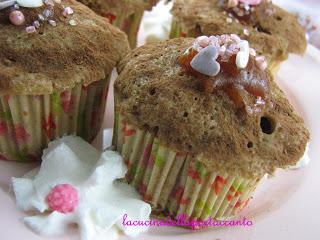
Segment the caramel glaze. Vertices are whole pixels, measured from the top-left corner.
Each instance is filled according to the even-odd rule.
[[[254,57],[250,57],[247,67],[244,69],[238,69],[235,62],[236,58],[235,54],[230,57],[227,61],[222,61],[220,55],[217,60],[220,65],[220,73],[214,77],[210,77],[202,74],[194,70],[193,69],[190,64],[193,58],[198,52],[192,48],[187,51],[188,52],[177,59],[179,63],[187,73],[199,77],[199,88],[206,93],[214,94],[218,91],[223,91],[227,94],[234,104],[236,108],[243,109],[249,112],[261,112],[268,100],[269,88],[269,76],[266,71],[260,70],[257,66]],[[255,101],[250,101],[250,98],[246,97],[246,95],[250,95],[254,97]]]

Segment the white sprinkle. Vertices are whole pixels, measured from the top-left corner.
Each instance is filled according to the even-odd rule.
[[[76,26],[77,24],[78,23],[74,20],[72,18],[69,22],[70,25],[72,26]]]
[[[224,45],[220,47],[219,50],[219,55],[221,56],[225,55],[226,50],[227,50],[225,45]]]
[[[267,67],[268,66],[266,58],[263,56],[257,56],[255,59],[258,66],[260,70],[264,71]]]
[[[247,4],[245,4],[244,7],[245,10],[248,11],[250,10],[250,6]]]
[[[25,28],[25,29],[27,33],[35,33],[36,32],[36,28],[33,26],[29,26]]]
[[[241,69],[247,68],[246,67],[249,61],[249,45],[248,41],[242,40],[239,44],[240,50],[237,54],[236,59],[236,66]]]
[[[45,21],[45,19],[43,15],[42,14],[38,14],[38,17],[39,21],[43,21],[41,22]]]
[[[51,17],[53,13],[52,12],[51,10],[47,9],[46,8],[43,12],[43,15],[45,19]]]
[[[38,20],[37,20],[33,22],[33,26],[36,28],[39,28],[40,26],[40,24]]]
[[[46,0],[44,1],[45,5],[50,6],[54,7],[52,6],[54,6],[54,2],[51,0]]]
[[[247,36],[251,35],[250,34],[249,30],[245,28],[243,31],[243,34]]]
[[[63,11],[63,16],[67,17],[65,16],[69,15],[72,15],[74,13],[72,8],[70,7],[65,7]]]
[[[232,23],[233,19],[232,21],[232,18],[228,17],[227,19],[226,17],[226,20],[228,23]]]
[[[57,24],[54,20],[50,20],[48,21],[50,25],[55,26],[53,27],[57,26]]]

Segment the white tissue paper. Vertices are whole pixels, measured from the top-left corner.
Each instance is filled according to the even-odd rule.
[[[173,4],[172,2],[166,4],[165,1],[160,1],[157,5],[151,12],[145,12],[145,14],[141,25],[140,38],[145,39],[146,43],[159,41],[169,39],[169,36],[171,29],[172,16],[170,12],[171,9]],[[143,36],[141,36],[141,33],[143,33]]]
[[[24,218],[25,224],[35,232],[41,235],[50,236],[63,234],[70,224],[75,223],[78,225],[80,234],[82,240],[116,239],[121,231],[127,235],[131,236],[135,236],[142,232],[147,230],[147,226],[123,226],[122,221],[123,215],[127,214],[129,219],[140,220],[149,220],[151,212],[151,208],[149,204],[143,202],[133,188],[126,184],[115,180],[124,177],[127,170],[120,155],[111,151],[105,151],[102,154],[79,137],[72,136],[68,136],[50,143],[48,148],[44,152],[40,169],[35,169],[22,178],[12,178],[12,184],[16,199],[17,206],[23,211],[36,210],[39,215]],[[62,213],[50,210],[46,202],[46,198],[51,189],[58,184],[65,184],[67,183],[75,187],[78,191],[79,201],[77,208],[71,213]]]

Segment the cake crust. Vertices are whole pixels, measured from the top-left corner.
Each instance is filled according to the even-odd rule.
[[[158,43],[148,44],[134,50],[121,61],[119,69],[120,73],[115,83],[116,104],[117,110],[122,113],[131,125],[154,132],[159,139],[161,143],[174,150],[191,152],[198,156],[208,169],[217,171],[217,169],[240,176],[252,178],[261,177],[266,173],[272,174],[276,168],[285,168],[295,164],[303,155],[310,136],[302,118],[295,112],[283,93],[269,75],[270,92],[269,96],[271,104],[267,105],[262,113],[251,115],[241,113],[226,94],[220,90],[215,94],[206,93],[198,90],[199,79],[195,76],[186,74],[178,63],[177,58],[191,45],[194,39],[186,38],[178,38]],[[272,134],[263,132],[262,127],[266,120],[272,127]]]
[[[0,95],[13,94],[22,94],[33,95],[50,94],[54,91],[61,91],[72,88],[79,83],[86,85],[105,78],[117,64],[123,56],[127,54],[129,50],[127,36],[122,32],[108,23],[106,19],[97,15],[87,7],[73,0],[63,0],[62,4],[71,7],[74,12],[71,16],[63,17],[61,6],[55,6],[53,20],[57,22],[57,26],[52,26],[48,23],[43,23],[35,33],[26,33],[25,28],[37,19],[38,14],[43,12],[45,6],[37,8],[20,8],[26,19],[25,25],[21,26],[14,26],[9,22],[8,17],[10,9],[0,11]],[[69,22],[71,19],[77,24],[73,27]]]
[[[220,0],[175,0],[172,12],[178,23],[183,25],[187,29],[188,33],[191,33],[190,37],[196,37],[200,35],[217,35],[234,33],[247,40],[251,43],[251,46],[257,50],[258,54],[265,55],[269,61],[274,60],[281,61],[287,59],[289,53],[293,53],[301,55],[305,52],[307,44],[304,30],[294,15],[271,3],[273,13],[267,14],[266,10],[270,5],[264,2],[255,7],[254,23],[246,24],[243,22],[238,22],[234,21],[230,22],[227,21],[228,15],[219,4]],[[249,35],[244,34],[244,29],[248,29]]]

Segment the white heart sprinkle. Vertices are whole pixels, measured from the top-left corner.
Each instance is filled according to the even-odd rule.
[[[212,76],[216,76],[220,71],[220,65],[216,60],[218,56],[218,49],[211,45],[209,45],[203,49],[194,57],[190,63],[191,67],[198,72],[199,72],[205,75]]]
[[[34,8],[39,7],[43,5],[43,0],[18,0],[16,1],[19,6],[29,8]]]
[[[0,1],[0,10],[13,6],[16,2],[15,0],[9,0],[5,1]]]
[[[249,58],[250,50],[248,41],[247,41],[244,40],[239,43],[240,50],[237,54],[236,59],[236,66],[241,69],[246,68],[247,65],[249,61]]]

